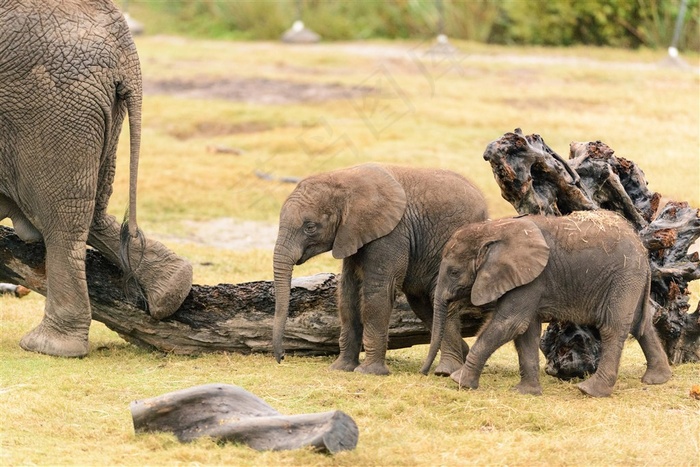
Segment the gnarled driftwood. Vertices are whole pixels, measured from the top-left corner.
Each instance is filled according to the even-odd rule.
[[[649,191],[643,173],[634,162],[614,156],[614,151],[602,142],[571,143],[568,163],[547,145],[539,135],[525,135],[518,129],[487,145],[483,158],[489,162],[504,199],[510,202],[520,214],[564,215],[577,210],[609,209],[620,213],[635,226],[649,252],[652,275],[651,305],[656,309],[654,322],[672,363],[700,361],[700,307],[693,313],[688,313],[688,282],[700,278],[700,260],[697,252],[689,255],[688,250],[700,236],[700,210],[672,200],[659,210],[661,195]],[[551,324],[542,339],[542,349],[548,360],[546,373],[563,378],[581,377],[596,369],[599,349],[597,331],[589,327],[578,327],[568,323]]]

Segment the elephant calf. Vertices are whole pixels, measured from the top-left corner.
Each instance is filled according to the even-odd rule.
[[[487,218],[486,202],[479,190],[463,177],[450,171],[366,164],[308,177],[301,181],[285,202],[281,210],[278,237],[274,253],[274,268],[276,303],[273,337],[273,350],[278,363],[283,357],[282,338],[289,307],[290,284],[293,266],[301,264],[314,256],[331,250],[335,258],[343,259],[338,302],[341,326],[340,355],[331,368],[339,370],[378,374],[389,374],[385,361],[389,325],[396,286],[404,292],[413,311],[431,327],[433,293],[443,247],[454,231],[465,223],[481,221]],[[451,320],[436,373],[447,375],[461,367],[468,349],[461,336],[459,322]],[[367,353],[364,362],[360,365],[359,358],[362,345]]]
[[[445,247],[435,293],[435,314],[429,356],[421,372],[427,373],[440,345],[448,303],[468,297],[476,307],[496,301],[493,317],[481,331],[462,368],[450,375],[462,387],[476,389],[486,361],[496,349],[513,339],[518,353],[521,379],[516,389],[523,393],[540,394],[538,345],[542,322],[554,319],[596,326],[601,334],[601,356],[597,372],[577,386],[585,394],[598,397],[610,395],[616,382],[623,345],[630,332],[638,339],[647,361],[647,369],[641,381],[648,384],[662,384],[672,376],[668,361],[652,323],[652,312],[649,306],[650,274],[647,252],[633,228],[622,217],[608,211],[575,212],[567,217],[528,216],[467,225],[455,233]]]

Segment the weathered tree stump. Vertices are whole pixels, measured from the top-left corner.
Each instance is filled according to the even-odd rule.
[[[352,418],[340,410],[321,413],[286,416],[281,414],[255,395],[237,386],[222,384],[207,384],[173,392],[149,399],[133,401],[130,405],[135,433],[158,432],[172,432],[181,442],[189,442],[201,437],[210,437],[218,441],[241,443],[259,451],[274,450],[290,450],[309,447],[317,451],[333,454],[340,451],[351,450],[356,447],[359,435],[358,427]]]
[[[614,151],[602,142],[571,143],[568,163],[547,145],[539,135],[523,135],[519,128],[488,145],[483,158],[489,162],[503,196],[521,214],[565,215],[577,210],[609,209],[620,213],[635,226],[649,251],[652,274],[651,304],[655,309],[654,323],[672,363],[700,361],[700,309],[688,314],[688,282],[700,278],[700,260],[697,252],[689,256],[688,250],[700,236],[700,210],[672,201],[659,210],[661,195],[649,191],[644,175],[634,162],[614,156]],[[596,329],[575,326],[570,323],[552,323],[542,338],[542,349],[548,360],[546,372],[560,378],[581,377],[591,372],[591,362],[597,367],[599,345],[590,345],[599,339]]]
[[[96,250],[87,250],[86,271],[93,316],[127,341],[139,346],[179,354],[194,354],[221,351],[244,353],[271,351],[271,344],[274,310],[274,285],[272,281],[261,281],[239,284],[195,285],[177,312],[169,318],[159,321],[149,316],[142,306],[128,298],[122,289],[120,270],[109,262]],[[285,331],[285,347],[288,353],[311,355],[339,354],[338,340],[340,325],[337,310],[336,292],[338,277],[333,274],[321,274],[316,276],[294,279],[291,293],[290,312]],[[0,282],[20,284],[44,295],[46,291],[43,244],[25,244],[9,228],[0,226]],[[397,298],[389,329],[389,349],[403,348],[431,342],[429,330],[411,310],[403,294],[397,291]],[[462,336],[474,336],[484,320],[484,310],[465,307],[462,311]]]

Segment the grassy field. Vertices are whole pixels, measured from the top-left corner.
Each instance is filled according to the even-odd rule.
[[[516,128],[541,135],[552,148],[566,157],[570,141],[601,140],[643,169],[653,191],[700,207],[700,80],[697,71],[658,67],[664,53],[597,49],[517,49],[458,43],[462,55],[441,60],[424,54],[430,43],[380,42],[291,46],[274,43],[200,41],[171,37],[144,37],[137,39],[146,87],[139,197],[141,228],[193,262],[196,283],[210,284],[272,279],[271,248],[255,244],[255,226],[249,231],[252,249],[232,250],[212,245],[222,231],[205,230],[194,240],[192,228],[220,218],[258,222],[260,228],[276,223],[279,207],[294,185],[255,176],[294,177],[368,161],[449,168],[468,176],[485,192],[493,218],[515,213],[501,197],[488,165],[481,157],[487,143]],[[688,396],[692,384],[700,384],[698,365],[675,366],[673,380],[662,386],[643,386],[640,381],[645,365],[639,345],[631,339],[625,348],[617,387],[611,399],[597,400],[583,397],[572,382],[562,382],[542,374],[542,397],[523,396],[509,390],[518,380],[517,356],[509,344],[490,359],[478,391],[459,391],[451,380],[417,374],[427,349],[423,346],[388,352],[392,376],[379,377],[329,372],[330,358],[289,357],[279,366],[270,355],[245,356],[226,354],[186,357],[149,352],[129,345],[98,322],[91,329],[91,354],[83,360],[66,360],[22,352],[16,343],[41,319],[44,299],[33,293],[22,300],[0,296],[0,462],[4,465],[451,465],[697,465],[700,458],[700,403]],[[167,435],[133,435],[129,402],[212,381],[243,386],[286,415],[342,409],[356,420],[360,430],[358,449],[331,457],[308,452],[259,453],[242,446],[216,444],[206,440],[183,446]],[[122,143],[111,211],[120,218],[126,205],[127,145]],[[295,276],[339,269],[340,263],[324,255],[295,270]],[[684,57],[697,67],[698,56]]]

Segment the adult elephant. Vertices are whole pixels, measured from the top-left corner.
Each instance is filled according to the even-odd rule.
[[[444,325],[447,306],[453,301],[468,298],[478,307],[495,301],[493,316],[480,332],[462,368],[450,376],[463,387],[476,389],[486,361],[497,348],[514,339],[519,359],[521,381],[515,388],[523,393],[540,394],[539,371],[539,341],[542,321],[557,320],[596,326],[601,334],[601,356],[597,372],[577,386],[582,392],[595,397],[609,396],[615,384],[623,345],[630,332],[637,338],[647,361],[647,368],[642,380],[645,384],[662,384],[670,378],[671,372],[666,355],[656,334],[649,305],[650,271],[647,252],[635,231],[625,219],[609,211],[585,211],[562,217],[530,216],[471,224],[459,229],[445,247],[435,294],[435,318],[428,358],[421,372],[427,373],[439,347]]]
[[[334,257],[343,260],[338,299],[341,328],[339,341],[340,354],[331,369],[384,375],[390,373],[385,363],[390,318],[396,286],[404,292],[413,311],[430,327],[432,322],[433,293],[439,268],[441,251],[451,234],[464,223],[485,220],[487,216],[486,203],[480,191],[462,176],[450,171],[366,164],[311,176],[301,181],[285,202],[280,213],[279,231],[274,253],[274,273],[276,304],[273,334],[273,350],[278,363],[283,357],[283,333],[289,309],[289,295],[293,266],[302,264],[312,257],[331,250]],[[451,320],[436,373],[447,375],[461,366],[469,348],[461,337],[459,320]],[[362,345],[367,354],[361,365],[359,357]]]
[[[150,314],[158,319],[173,314],[191,288],[192,270],[190,265],[157,242],[142,238],[136,223],[136,181],[141,129],[142,82],[136,49],[123,16],[109,0],[0,0],[0,219],[10,217],[18,235],[25,241],[44,241],[46,246],[47,291],[44,319],[19,342],[24,349],[59,356],[80,357],[88,353],[88,332],[91,318],[84,264],[86,243],[98,249],[117,265],[121,255],[125,270],[136,278],[145,293]],[[129,218],[120,242],[120,225],[106,211],[114,177],[116,148],[123,120],[129,113],[131,165],[130,169]]]

